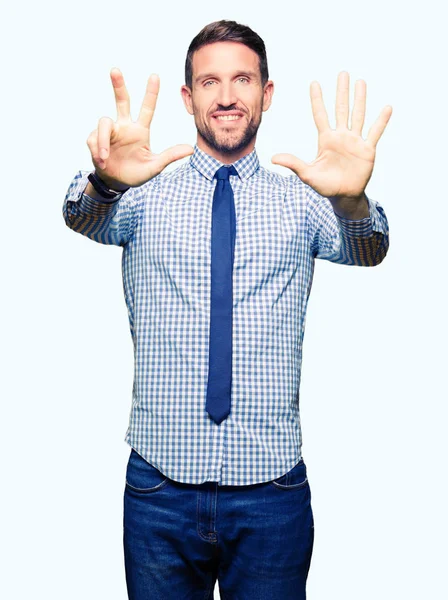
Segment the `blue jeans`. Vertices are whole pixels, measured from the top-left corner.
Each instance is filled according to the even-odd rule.
[[[314,522],[311,504],[311,495],[305,463],[302,459],[286,474],[272,481],[244,486],[218,486],[217,482],[206,482],[202,484],[187,484],[171,480],[131,449],[126,474],[124,498],[123,539],[127,589],[129,600],[213,600],[213,591],[217,579],[222,600],[306,600],[306,582],[310,565],[314,539]]]

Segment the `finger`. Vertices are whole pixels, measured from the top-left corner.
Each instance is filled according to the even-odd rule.
[[[125,85],[123,76],[121,72],[118,68],[113,68],[110,73],[110,76],[112,81],[114,92],[117,110],[117,119],[130,120],[130,99]]]
[[[302,181],[306,182],[306,173],[309,167],[309,165],[295,156],[291,154],[283,153],[274,155],[271,159],[271,162],[288,168],[295,172],[299,177]]]
[[[111,118],[107,117],[103,117],[99,119],[98,130],[98,145],[99,157],[105,160],[108,158],[110,149],[110,142],[111,134],[113,127],[113,122]]]
[[[93,163],[95,167],[99,166],[100,169],[103,169],[105,165],[99,155],[98,146],[98,141],[97,130],[96,130],[90,134],[87,140],[87,144],[91,153]]]
[[[173,162],[181,159],[194,153],[194,149],[191,145],[181,144],[169,148],[163,152],[159,154],[157,162],[157,168],[161,167],[160,168],[159,172],[163,170],[166,166]]]
[[[313,81],[310,86],[310,94],[314,121],[319,132],[322,132],[326,130],[330,129],[327,112],[326,111],[322,96],[322,91],[320,85],[317,81]]]
[[[138,118],[139,123],[148,128],[152,120],[155,109],[160,86],[160,80],[157,74],[151,74],[148,80],[145,94]]]
[[[339,72],[338,78],[336,98],[336,129],[348,129],[349,104],[349,74],[345,71]]]
[[[381,111],[380,115],[368,132],[367,139],[375,148],[385,128],[391,116],[392,112],[392,106],[388,105]]]
[[[351,131],[361,136],[362,136],[362,129],[364,124],[366,105],[366,83],[362,80],[357,80],[355,86],[355,94],[354,105],[351,118]]]

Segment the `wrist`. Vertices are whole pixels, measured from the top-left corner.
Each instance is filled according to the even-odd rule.
[[[119,184],[120,189],[115,189],[108,184],[110,183],[114,184],[115,182],[108,177],[106,181],[100,177],[96,171],[89,173],[88,178],[93,187],[96,191],[100,198],[103,198],[106,202],[119,200],[124,193],[128,190],[130,186],[126,187],[123,187],[123,184]]]
[[[102,173],[99,173],[97,169],[95,169],[95,175],[110,189],[119,192],[123,192],[129,189],[129,186],[111,178],[106,175]]]
[[[337,197],[329,197],[329,199],[337,216],[351,220],[361,220],[370,216],[370,210],[367,198],[364,192],[360,197],[345,197],[341,196]]]

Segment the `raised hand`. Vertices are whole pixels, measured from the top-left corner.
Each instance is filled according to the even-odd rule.
[[[113,68],[110,73],[116,101],[117,111],[117,119],[115,123],[111,118],[105,117],[100,118],[98,128],[91,133],[86,141],[91,152],[93,164],[99,176],[114,189],[122,189],[129,186],[134,187],[140,186],[161,172],[168,164],[192,154],[195,150],[192,146],[184,144],[174,146],[159,154],[154,154],[150,148],[150,125],[153,117],[160,85],[160,81],[157,75],[151,75],[148,80],[145,95],[137,121],[132,121],[130,114],[130,99],[124,81],[123,76],[119,69]]]
[[[348,128],[349,102],[349,74],[343,70],[338,77],[336,107],[336,130],[331,129],[323,101],[321,88],[317,80],[311,83],[310,89],[313,117],[318,130],[318,154],[316,159],[308,164],[291,154],[277,154],[272,157],[272,162],[289,168],[321,195],[327,197],[361,198],[372,173],[375,159],[376,146],[392,114],[392,106],[385,106],[369,131],[365,141],[361,135],[365,117],[366,95],[366,83],[362,80],[356,81],[354,106],[351,119],[351,129]]]

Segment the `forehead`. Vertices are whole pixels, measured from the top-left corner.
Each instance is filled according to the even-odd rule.
[[[243,44],[238,42],[230,42],[227,41],[211,43],[198,49],[193,55],[192,61],[193,77],[197,77],[204,73],[215,72],[224,75],[227,73],[230,75],[236,70],[251,70],[258,73],[259,69],[259,58],[255,51]]]

